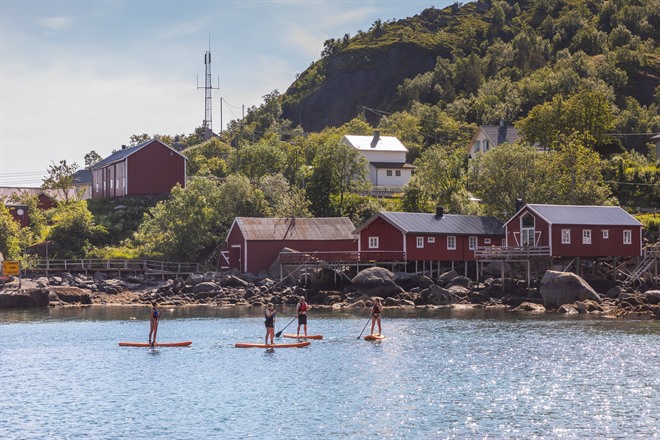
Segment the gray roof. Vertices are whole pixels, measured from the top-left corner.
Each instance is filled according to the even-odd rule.
[[[236,217],[230,231],[237,224],[246,240],[352,240],[357,239],[353,234],[354,225],[347,217],[329,218],[256,218]]]
[[[90,170],[88,169],[82,169],[77,171],[76,171],[73,176],[74,181],[74,185],[80,185],[91,184],[92,182],[92,174]]]
[[[551,224],[614,226],[641,226],[641,223],[620,207],[616,206],[598,206],[564,205],[526,204],[525,206]]]
[[[425,213],[385,212],[381,211],[362,225],[356,232],[362,229],[374,220],[380,216],[404,233],[437,234],[476,235],[499,235],[504,236],[503,223],[495,217],[489,216],[460,215],[452,214],[445,214],[440,218],[436,218],[435,214]]]
[[[151,139],[133,147],[128,147],[115,152],[106,158],[97,163],[90,167],[90,170],[94,170],[123,160],[127,157],[133,154],[153,142],[157,142],[163,145],[171,150],[177,154],[185,158],[182,154],[160,141],[156,139]]]
[[[484,132],[491,142],[492,146],[497,146],[503,143],[512,143],[516,141],[519,137],[517,129],[513,126],[509,126],[505,124],[503,126],[495,125],[485,125],[479,126]]]

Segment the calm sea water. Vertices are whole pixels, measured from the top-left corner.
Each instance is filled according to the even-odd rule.
[[[161,438],[184,439],[238,438],[277,439],[398,438],[430,439],[573,438],[647,439],[660,437],[660,323],[527,314],[482,310],[468,311],[434,310],[386,311],[383,321],[386,341],[374,343],[356,339],[367,320],[366,311],[353,313],[328,310],[310,312],[310,333],[324,333],[325,339],[302,349],[236,349],[234,342],[261,342],[264,334],[263,319],[255,310],[203,308],[164,310],[159,332],[159,341],[193,340],[192,347],[151,349],[117,347],[118,340],[146,341],[148,332],[147,307],[94,307],[84,309],[64,308],[45,311],[0,312],[0,436],[4,439],[45,438]],[[276,324],[276,332],[291,320],[291,310],[282,310]]]

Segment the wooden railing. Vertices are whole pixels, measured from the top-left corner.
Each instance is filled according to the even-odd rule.
[[[329,251],[325,252],[283,252],[279,254],[279,259],[281,264],[295,264],[299,265],[306,264],[319,264],[323,263],[342,264],[342,263],[349,264],[380,262],[396,262],[405,261],[405,253],[401,251]]]
[[[474,251],[475,259],[504,259],[511,260],[528,258],[533,257],[550,257],[550,250],[549,246],[525,246],[521,247],[505,246],[479,246]]]
[[[148,273],[164,273],[185,274],[200,272],[200,266],[198,263],[178,262],[169,262],[150,260],[113,259],[109,260],[101,259],[41,259],[33,262],[25,269],[28,271],[38,272],[61,271],[115,271],[119,272],[124,271],[132,271]]]

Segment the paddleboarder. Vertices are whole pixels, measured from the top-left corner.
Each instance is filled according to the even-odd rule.
[[[270,345],[274,344],[274,331],[275,323],[274,325],[276,311],[273,303],[268,303],[267,307],[265,311],[265,323],[266,331],[265,344],[268,345],[268,340],[270,335]]]
[[[157,332],[160,313],[158,308],[158,304],[156,302],[152,302],[152,306],[150,316],[150,321],[149,344],[154,345],[156,342]],[[153,334],[153,339],[151,338]]]
[[[307,336],[307,311],[309,310],[310,306],[307,304],[304,296],[300,296],[300,300],[296,307],[296,313],[298,320],[297,335],[300,335],[300,329],[302,324],[304,330],[304,335]]]
[[[383,308],[382,304],[381,306],[380,298],[375,297],[371,313],[372,324],[371,322],[371,335],[373,335],[374,329],[376,322],[378,326],[378,334],[382,334],[381,325],[381,316]]]

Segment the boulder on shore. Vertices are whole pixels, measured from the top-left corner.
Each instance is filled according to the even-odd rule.
[[[49,292],[47,289],[40,288],[36,289],[32,289],[16,292],[4,292],[0,293],[0,309],[15,309],[32,308],[47,307],[49,303]]]
[[[395,296],[405,291],[400,286],[395,283],[395,274],[388,270],[380,267],[371,267],[361,271],[352,279],[352,283],[355,288],[361,292],[369,296],[377,296],[382,298],[386,298]]]
[[[546,309],[556,309],[563,305],[575,303],[579,301],[592,300],[601,304],[602,300],[586,281],[577,275],[571,272],[563,272],[547,270],[541,282],[539,290]]]

